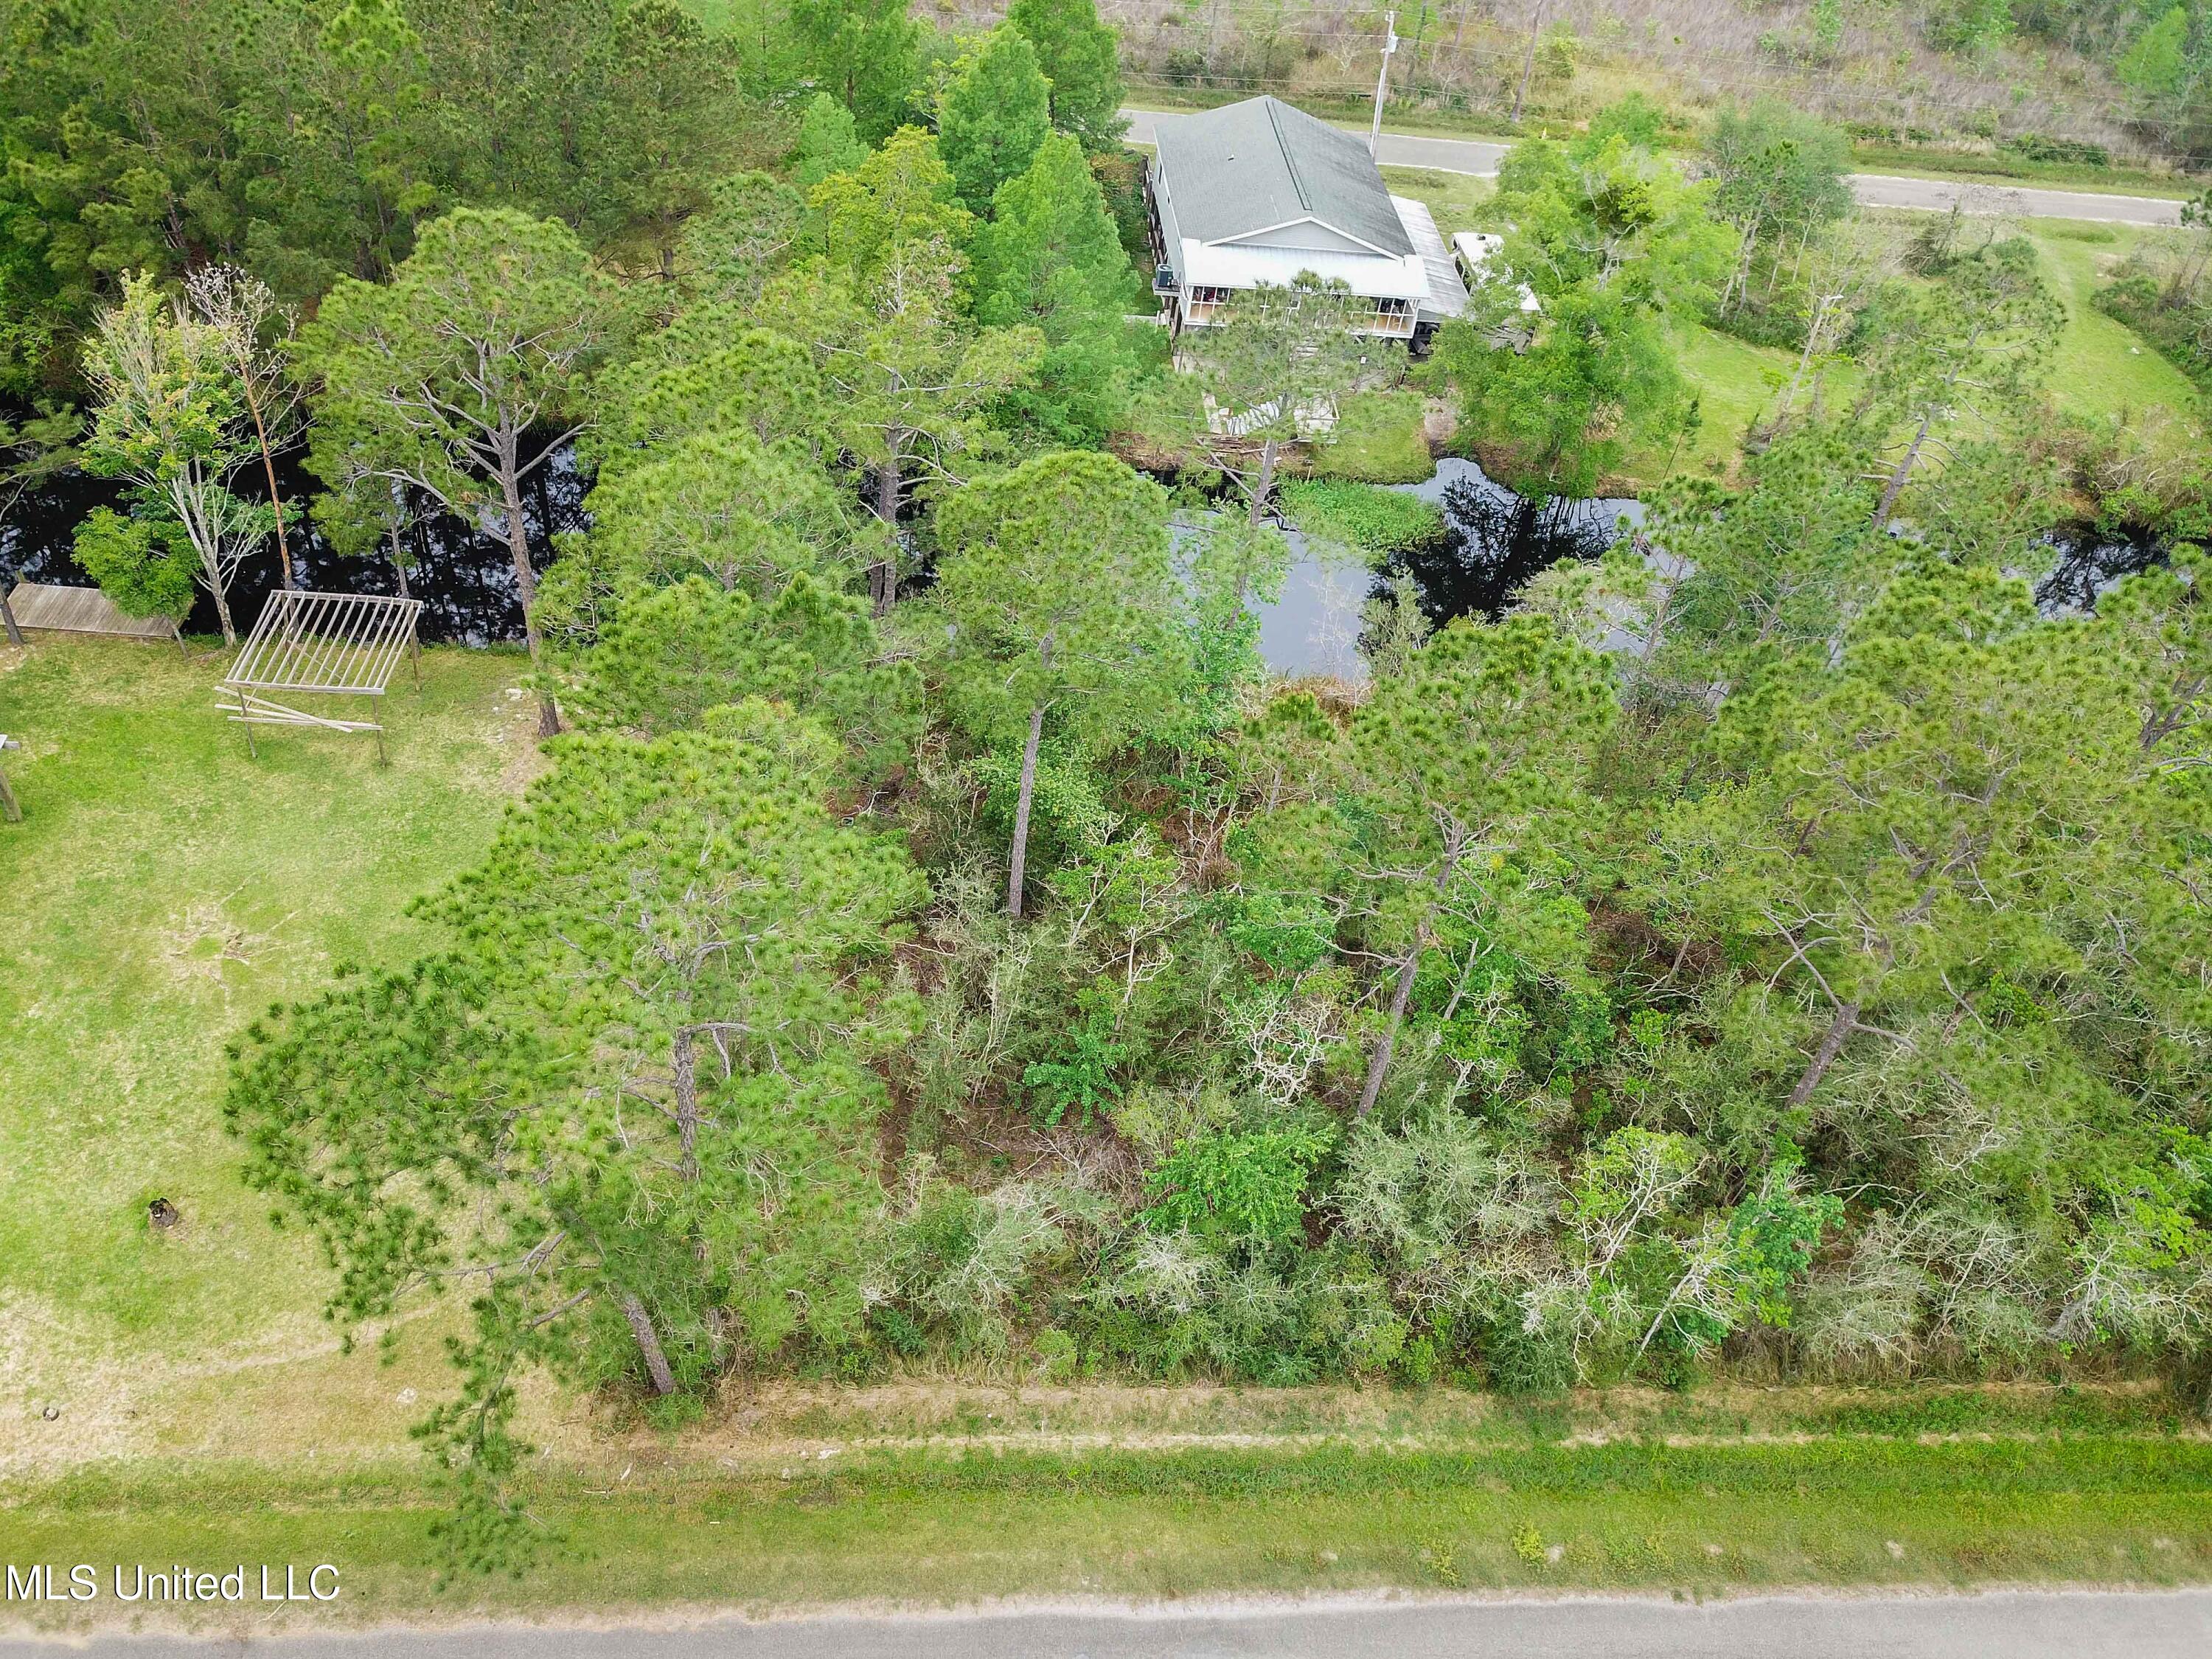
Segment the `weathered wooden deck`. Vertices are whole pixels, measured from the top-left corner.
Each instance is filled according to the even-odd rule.
[[[165,617],[134,618],[125,615],[97,588],[58,586],[20,581],[9,593],[9,605],[21,629],[94,635],[153,641],[168,641],[177,637],[177,625]]]

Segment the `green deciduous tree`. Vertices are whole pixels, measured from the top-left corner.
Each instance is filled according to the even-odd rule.
[[[616,331],[618,316],[611,295],[568,227],[504,210],[461,210],[425,228],[416,249],[386,285],[341,281],[299,342],[302,365],[320,381],[310,465],[327,480],[344,473],[349,455],[373,455],[375,471],[422,489],[455,515],[498,527],[509,548],[533,665],[538,661],[537,580],[520,486],[590,420],[586,378]],[[541,694],[541,731],[558,730],[556,706]]]
[[[909,117],[920,76],[921,27],[908,15],[908,0],[794,0],[788,21],[804,71],[819,89],[838,99],[854,115],[860,137],[870,142],[883,140]]]
[[[1777,100],[1761,98],[1745,111],[1729,107],[1717,114],[1704,143],[1708,173],[1713,182],[1711,211],[1739,234],[1736,260],[1717,304],[1723,318],[1747,299],[1755,262],[1762,255],[1778,265],[1781,251],[1794,241],[1802,251],[1820,229],[1850,213],[1853,201],[1845,176],[1850,163],[1849,139],[1840,130]]]
[[[237,268],[213,264],[191,273],[185,284],[185,303],[196,319],[209,331],[216,349],[233,376],[258,449],[276,541],[284,586],[298,586],[274,466],[273,453],[298,437],[301,398],[288,359],[295,319],[264,282]]]
[[[1098,21],[1094,0],[1012,0],[1006,22],[1030,40],[1050,87],[1054,125],[1076,137],[1089,154],[1108,154],[1117,149],[1126,125],[1119,112],[1123,95],[1115,33]]]
[[[83,368],[100,405],[83,447],[83,463],[93,472],[128,480],[140,512],[175,528],[193,550],[201,583],[211,594],[226,643],[236,643],[228,592],[240,562],[268,534],[271,518],[233,494],[228,483],[260,453],[240,390],[219,332],[183,305],[162,295],[149,276],[127,278],[122,301],[101,316],[95,335],[87,343]]]
[[[1516,146],[1500,167],[1498,203],[1513,227],[1498,258],[1502,280],[1479,284],[1466,316],[1439,331],[1435,360],[1456,386],[1472,428],[1509,450],[1517,481],[1545,493],[1586,494],[1633,441],[1662,437],[1677,428],[1689,401],[1665,332],[1668,316],[1702,313],[1723,275],[1734,238],[1706,214],[1710,185],[1686,184],[1675,166],[1618,135],[1566,150],[1539,139]],[[1533,339],[1517,353],[1492,343],[1518,316],[1519,285],[1525,283],[1542,305]]]
[[[180,623],[191,609],[194,591],[194,561],[187,545],[181,558],[171,543],[177,526],[167,522],[150,523],[99,507],[77,525],[73,544],[76,562],[125,615],[139,617],[161,617]]]
[[[1045,455],[958,491],[939,509],[938,533],[944,550],[935,602],[955,629],[947,674],[956,715],[981,741],[1000,747],[1023,744],[1007,890],[1008,913],[1023,913],[1024,860],[1039,749],[1048,718],[1077,743],[1108,746],[1158,722],[1183,681],[1176,579],[1170,558],[1166,493],[1115,459],[1092,451]]]
[[[860,291],[868,291],[888,281],[899,281],[904,251],[917,246],[931,249],[948,265],[964,297],[964,253],[974,229],[974,216],[961,205],[957,183],[934,136],[919,127],[903,126],[869,155],[854,172],[830,176],[809,193],[809,202],[820,221],[828,259]]]
[[[1042,142],[1052,130],[1048,85],[1030,42],[1014,28],[1003,27],[984,36],[964,57],[939,100],[938,143],[960,199],[973,213],[986,215],[1000,185],[1027,172]]]
[[[869,149],[860,138],[853,112],[842,102],[825,91],[810,99],[800,123],[792,182],[805,192],[833,175],[855,171],[866,161]]]
[[[986,325],[1034,325],[1046,343],[1034,389],[1015,390],[1006,399],[1012,422],[1060,441],[1101,442],[1126,405],[1143,346],[1129,320],[1139,288],[1095,178],[1074,139],[1060,134],[1046,137],[1028,171],[998,187],[991,222],[981,228],[975,245],[975,313]]]

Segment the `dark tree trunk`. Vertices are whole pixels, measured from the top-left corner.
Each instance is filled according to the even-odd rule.
[[[1521,118],[1526,94],[1530,83],[1545,9],[1544,3],[1539,3],[1532,21],[1522,72],[1517,87],[1510,119],[1516,125]]]
[[[286,523],[268,437],[258,400],[253,396],[250,374],[240,376],[264,463],[266,486],[273,514],[283,585],[295,590],[300,586],[289,552]]]
[[[1272,489],[1279,459],[1279,447],[1275,439],[1272,435],[1263,441],[1261,473],[1249,502],[1249,522],[1251,527],[1257,528]]]
[[[1463,842],[1455,832],[1447,844],[1443,861],[1434,883],[1434,898],[1418,927],[1412,947],[1401,965],[1390,1006],[1389,1024],[1368,1070],[1355,1116],[1364,1120],[1377,1103],[1395,1050],[1395,1044],[1416,980],[1420,955],[1430,941],[1436,915],[1461,857]]]
[[[1929,428],[1933,414],[1923,414],[1914,437],[1887,483],[1874,518],[1874,528],[1879,531],[1887,529],[1902,490],[1909,478]]]
[[[518,596],[523,611],[527,654],[534,674],[541,666],[541,644],[535,610],[536,580],[528,543],[526,524],[520,493],[519,465],[519,434],[503,434],[499,458],[499,472],[509,550],[518,586]],[[538,690],[540,737],[557,735],[562,729],[557,707],[541,684]]]
[[[9,589],[12,583],[12,578],[0,576],[0,625],[3,625],[7,640],[11,645],[21,647],[27,643],[9,600]]]
[[[1419,961],[1425,940],[1419,938],[1401,966],[1390,1006],[1389,1023],[1382,1040],[1370,1062],[1355,1116],[1364,1121],[1377,1103],[1395,1050],[1395,1046],[1418,974]]]
[[[689,1183],[698,1178],[697,1136],[700,1121],[693,1033],[688,1027],[676,1031],[672,1046],[672,1084],[681,1153],[678,1168],[681,1177]]]
[[[1788,1104],[1793,1108],[1803,1106],[1808,1101],[1828,1069],[1837,1059],[1855,1026],[1861,1010],[1858,1003],[1841,1004],[1808,1065],[1790,1096]]]
[[[642,1302],[633,1293],[624,1291],[618,1292],[618,1304],[640,1348],[655,1393],[664,1397],[675,1392],[677,1385],[666,1356]]]

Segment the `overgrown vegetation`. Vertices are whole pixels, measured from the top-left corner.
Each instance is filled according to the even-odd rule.
[[[2099,307],[2132,328],[2166,355],[2203,390],[2212,393],[2212,273],[2208,273],[2208,259],[2212,259],[2212,191],[2183,206],[2181,229],[2159,245],[2137,251],[2114,281],[2098,294]]]
[[[1435,504],[1412,495],[1352,482],[1315,479],[1286,481],[1281,493],[1285,511],[1294,525],[1309,534],[1373,556],[1436,539],[1443,531],[1443,513]]]
[[[758,31],[710,33],[658,0],[568,0],[529,26],[464,9],[302,7],[293,40],[225,40],[159,90],[172,141],[105,92],[143,37],[39,9],[8,15],[24,54],[7,72],[13,201],[13,384],[92,394],[81,456],[133,487],[82,543],[118,599],[173,613],[278,529],[270,399],[304,398],[317,521],[365,552],[417,510],[497,527],[510,556],[547,769],[501,826],[394,868],[408,921],[237,1015],[223,1121],[298,1261],[319,1249],[342,1328],[380,1331],[450,1291],[458,1387],[416,1412],[463,1563],[503,1564],[529,1540],[520,1389],[540,1370],[677,1425],[732,1377],[860,1378],[922,1369],[1186,1380],[1462,1382],[1522,1395],[1631,1378],[1685,1389],[1717,1367],[1792,1378],[2148,1373],[2201,1407],[2212,1375],[2210,764],[2203,471],[2167,466],[2141,422],[2067,428],[2050,411],[2066,314],[2039,249],[1994,221],[1872,234],[1847,211],[1837,133],[1769,105],[1717,121],[1692,177],[1656,102],[1631,97],[1507,155],[1494,201],[1505,242],[1425,365],[1352,331],[1367,302],[1310,274],[1232,296],[1170,365],[1133,305],[1112,40],[1085,0],[1018,0],[1003,27],[954,44],[893,3],[809,0]],[[1582,495],[1636,456],[1662,455],[1634,536],[1432,630],[1407,590],[1374,608],[1363,685],[1283,686],[1258,658],[1254,611],[1285,579],[1269,509],[1365,550],[1434,539],[1436,509],[1369,483],[1425,454],[1425,393],[1458,411],[1461,440],[1531,496]],[[893,1469],[917,1492],[1030,1499],[1073,1476],[1110,1500],[1465,1488],[1481,1460],[1360,1468],[1310,1460],[1097,1460]],[[2039,610],[2029,585],[2068,494],[2166,538],[2165,559],[2072,617]],[[1671,465],[1705,420],[1679,343],[1707,320],[1789,353],[1717,480]],[[1577,1462],[1547,1444],[1514,1452],[1511,1477],[1581,1503],[1607,1479],[1656,1494],[1678,1463],[1642,1450]],[[588,475],[587,526],[544,547],[520,486],[559,454]],[[1234,507],[1145,477],[1106,446],[1140,411]],[[209,163],[264,82],[319,113],[228,169]],[[552,80],[505,152],[458,142],[517,63]],[[1749,1452],[1677,1462],[1755,1496],[1825,1464]],[[51,410],[6,428],[12,477],[62,464],[80,428]],[[2190,1454],[2098,1452],[2153,1497],[2196,1480]],[[2048,1494],[2045,1474],[1992,1453],[1927,1476]],[[1523,1516],[1498,1535],[1532,1570],[1550,1523]],[[1944,14],[1949,50],[1987,46],[1988,15]],[[63,165],[91,129],[136,167]]]

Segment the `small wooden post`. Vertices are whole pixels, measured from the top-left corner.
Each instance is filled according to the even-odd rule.
[[[22,815],[19,802],[8,781],[3,769],[0,769],[0,817],[9,823],[22,822]],[[0,733],[0,751],[21,748],[21,742]]]

